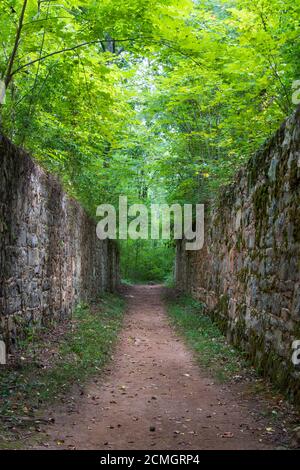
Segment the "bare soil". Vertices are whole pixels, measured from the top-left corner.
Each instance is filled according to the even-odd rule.
[[[197,365],[192,353],[176,333],[168,321],[162,296],[164,289],[160,286],[135,286],[127,289],[128,308],[123,329],[113,359],[105,372],[91,381],[81,390],[76,390],[66,401],[48,412],[54,423],[45,427],[45,442],[37,448],[60,449],[91,449],[114,450],[141,449],[180,450],[197,449],[201,450],[228,449],[272,449],[276,445],[266,435],[267,422],[256,419],[252,401],[243,399],[234,385],[223,385],[217,383]]]

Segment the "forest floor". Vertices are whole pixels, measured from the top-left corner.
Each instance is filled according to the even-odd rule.
[[[157,285],[139,286],[126,287],[127,311],[121,333],[111,361],[100,375],[89,380],[83,388],[74,388],[69,397],[69,406],[64,402],[49,407],[46,413],[52,424],[42,426],[39,442],[30,447],[48,449],[100,449],[104,450],[149,449],[169,450],[208,449],[270,449],[279,448],[287,442],[276,428],[268,411],[278,409],[283,401],[275,397],[265,403],[260,395],[244,393],[249,389],[249,380],[241,383],[228,382],[224,383],[218,382],[210,372],[198,364],[195,355],[178,333],[167,315],[167,306],[164,298],[165,288]]]

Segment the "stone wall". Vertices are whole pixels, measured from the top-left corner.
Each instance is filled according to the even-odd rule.
[[[105,290],[114,290],[118,283],[118,252],[116,243],[98,240],[96,236],[95,222],[91,220],[77,202],[67,197],[57,179],[43,170],[24,152],[14,146],[6,139],[0,136],[0,337],[12,347],[18,335],[23,335],[29,325],[45,325],[70,316],[74,305],[80,300],[94,299]]]
[[[300,339],[300,153],[300,108],[286,121],[279,130],[236,176],[231,185],[222,189],[217,199],[209,211],[206,222],[206,240],[203,249],[196,252],[185,252],[183,241],[177,245],[176,274],[177,286],[205,303],[209,312],[227,334],[229,340],[246,351],[251,359],[261,371],[267,374],[300,402],[300,369],[292,364],[292,342]]]

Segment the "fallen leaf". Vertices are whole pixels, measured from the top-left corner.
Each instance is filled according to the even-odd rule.
[[[234,434],[230,432],[226,432],[222,434],[221,437],[224,438],[233,438],[234,436]]]

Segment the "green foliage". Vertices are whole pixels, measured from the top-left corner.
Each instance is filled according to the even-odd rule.
[[[189,297],[184,297],[174,300],[169,300],[168,310],[171,320],[186,340],[193,350],[200,365],[208,369],[218,380],[223,381],[232,379],[233,375],[241,372],[245,364],[244,360],[239,352],[226,342],[224,337],[218,328],[212,321],[209,316],[205,315],[204,310],[201,304],[195,300]]]
[[[150,44],[165,33],[165,20],[169,25],[184,24],[178,13],[179,2],[167,0],[115,2],[108,0],[102,2],[63,0],[59,2],[24,0],[4,0],[0,5],[0,26],[1,34],[0,61],[0,76],[8,86],[5,105],[1,107],[2,130],[19,145],[26,146],[43,165],[51,171],[59,174],[70,194],[78,198],[94,217],[96,206],[101,203],[113,201],[117,192],[111,184],[123,167],[123,162],[113,156],[116,149],[123,148],[130,134],[135,114],[126,85],[135,70],[134,57],[142,51],[149,52]],[[190,10],[188,1],[180,3],[180,13]],[[116,164],[110,168],[112,158]]]
[[[171,246],[159,240],[153,240],[149,241],[145,240],[139,240],[135,241],[131,240],[127,240],[126,242],[121,243],[121,275],[124,280],[134,282],[162,282],[169,278],[173,270],[173,264],[174,248]]]
[[[59,175],[69,193],[80,201],[94,218],[96,206],[104,202],[117,204],[119,194],[126,194],[130,202],[207,202],[221,185],[229,181],[233,174],[294,109],[292,102],[292,82],[300,78],[300,36],[299,31],[300,3],[290,0],[132,0],[117,2],[110,0],[62,0],[58,2],[29,0],[2,0],[0,4],[0,77],[7,85],[6,103],[0,107],[2,129],[16,144],[24,146],[49,170]]]
[[[292,84],[300,75],[299,62],[296,58],[300,51],[299,23],[300,5],[290,1],[272,0],[260,0],[256,2],[245,0],[228,1],[197,1],[189,24],[198,37],[195,41],[189,36],[184,44],[186,56],[169,54],[168,64],[156,78],[155,91],[149,98],[148,109],[152,128],[164,135],[166,149],[155,162],[155,168],[165,180],[170,200],[206,202],[221,184],[228,182],[234,172],[277,128],[285,117],[295,109],[291,102]]]

